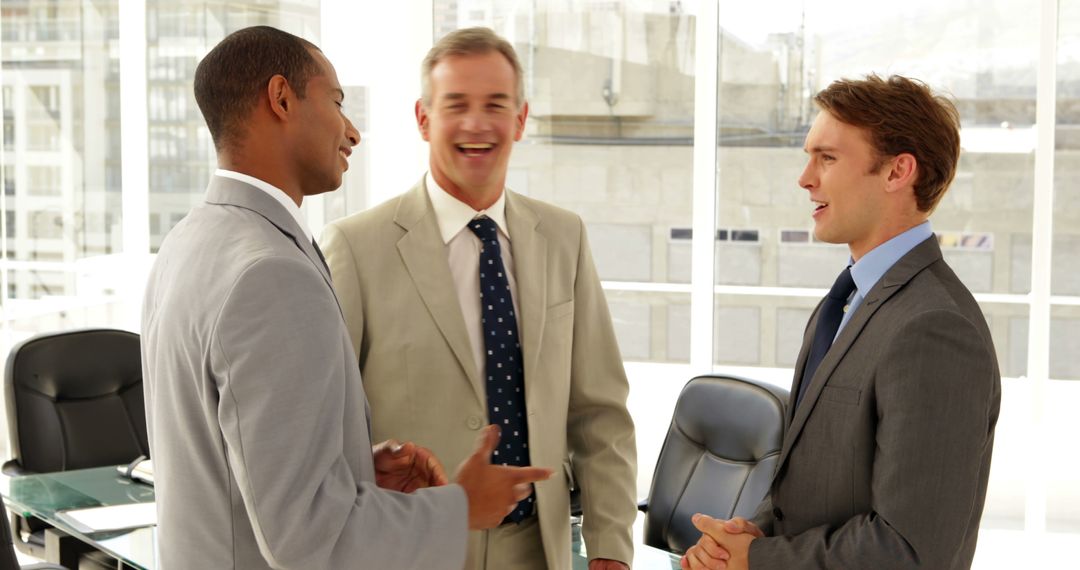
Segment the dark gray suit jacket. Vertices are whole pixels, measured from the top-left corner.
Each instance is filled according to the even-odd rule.
[[[147,286],[142,325],[144,386],[157,498],[159,569],[215,569],[418,568],[461,569],[465,553],[467,506],[464,491],[456,484],[406,495],[376,488],[364,392],[351,343],[327,269],[286,208],[258,189],[231,179],[214,177],[205,200],[171,231],[162,245]]]
[[[978,304],[944,261],[935,237],[930,237],[899,260],[866,295],[817,370],[798,409],[789,409],[789,421],[774,482],[754,520],[768,535],[751,543],[750,566],[754,569],[843,568],[907,568],[954,569],[971,567],[985,496],[1000,399],[1000,376],[990,333]],[[818,311],[809,322],[796,368],[792,405],[807,358]]]

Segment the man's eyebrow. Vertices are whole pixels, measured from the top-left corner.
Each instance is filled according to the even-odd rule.
[[[466,98],[466,93],[450,92],[440,95],[440,98],[452,100],[460,100]],[[488,99],[495,100],[505,100],[512,99],[512,95],[505,93],[496,93],[488,96]]]
[[[804,152],[808,154],[820,153],[825,152],[835,152],[839,149],[836,147],[824,145],[819,145],[809,148],[804,148]]]

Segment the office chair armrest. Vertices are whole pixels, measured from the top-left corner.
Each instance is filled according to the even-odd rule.
[[[0,465],[0,470],[4,475],[11,476],[18,476],[32,474],[35,472],[25,469],[17,459],[12,459]]]
[[[35,564],[20,566],[18,570],[69,570],[67,567],[56,564],[48,563],[37,563]]]
[[[649,501],[648,497],[640,500],[637,504],[637,508],[640,512],[644,513],[648,512]]]

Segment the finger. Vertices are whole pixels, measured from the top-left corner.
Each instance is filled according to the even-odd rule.
[[[500,437],[500,430],[498,426],[494,424],[490,424],[484,428],[477,439],[476,446],[473,453],[473,457],[481,459],[486,463],[490,461],[490,456],[498,444]]]
[[[731,534],[738,534],[746,532],[747,528],[746,521],[743,517],[736,517],[727,521],[722,525],[725,531]]]
[[[532,485],[527,483],[517,484],[513,486],[513,491],[515,500],[515,504],[523,500],[532,494]]]
[[[730,553],[708,535],[703,535],[697,544],[705,553],[709,558],[726,561],[730,558]]]
[[[701,570],[705,568],[699,556],[700,549],[693,547],[687,551],[686,558],[689,566],[691,570]]]
[[[692,522],[697,529],[708,535],[715,537],[723,530],[723,524],[725,521],[713,518],[707,515],[699,513],[692,516]]]
[[[689,561],[688,563],[687,559],[685,555],[684,556],[680,558],[680,568],[683,570],[689,570],[690,568]]]
[[[546,480],[551,477],[554,472],[552,469],[537,467],[507,467],[509,475],[512,481],[516,483],[525,483],[536,482]]]
[[[726,561],[713,559],[706,554],[702,548],[696,546],[691,548],[692,554],[688,550],[688,558],[690,558],[691,567],[695,569],[704,569],[709,570],[726,568]]]
[[[434,455],[429,452],[426,463],[429,475],[428,478],[428,482],[430,486],[440,486],[447,485],[449,480],[443,466]]]
[[[416,450],[416,445],[411,442],[400,443],[394,440],[388,440],[389,448],[395,457],[410,456],[414,454]]]

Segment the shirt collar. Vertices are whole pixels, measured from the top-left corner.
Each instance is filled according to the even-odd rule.
[[[448,193],[439,186],[429,171],[426,177],[426,187],[436,218],[444,244],[449,243],[472,219],[482,216],[486,216],[495,222],[505,237],[509,240],[510,236],[505,214],[506,191],[504,190],[494,204],[482,211],[477,211]]]
[[[859,294],[865,295],[895,263],[915,247],[933,235],[930,222],[926,221],[896,236],[875,248],[866,254],[851,266],[851,273]]]
[[[313,240],[313,235],[299,206],[281,189],[260,179],[241,173],[220,168],[215,170],[214,175],[239,181],[255,187],[267,194],[283,206],[295,220],[309,242]]]

